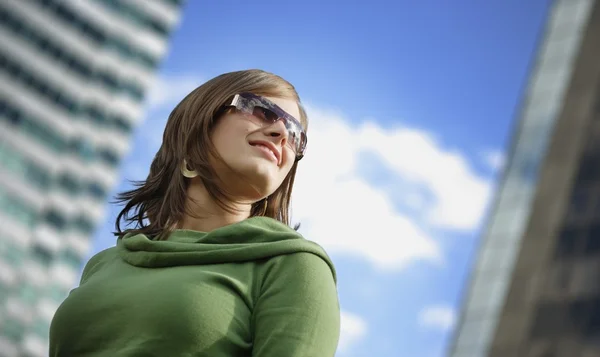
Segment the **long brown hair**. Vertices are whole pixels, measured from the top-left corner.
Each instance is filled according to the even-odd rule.
[[[121,237],[128,233],[135,234],[142,233],[153,239],[167,239],[169,234],[185,214],[186,191],[191,180],[184,177],[180,171],[184,160],[195,170],[211,197],[221,207],[229,212],[233,210],[222,187],[217,184],[218,178],[209,160],[210,156],[219,158],[210,138],[211,131],[219,117],[224,114],[223,106],[233,95],[243,92],[249,92],[264,96],[276,97],[294,100],[299,104],[302,125],[307,126],[307,117],[294,86],[279,76],[260,70],[246,70],[222,74],[206,82],[187,95],[174,109],[169,116],[164,132],[162,144],[153,160],[147,179],[132,183],[137,188],[117,194],[115,203],[125,205],[116,218],[114,235]],[[277,190],[267,198],[252,205],[250,216],[264,216],[273,218],[290,226],[290,199],[298,162],[295,162],[288,175]],[[135,224],[135,228],[121,229],[121,220],[128,224]]]

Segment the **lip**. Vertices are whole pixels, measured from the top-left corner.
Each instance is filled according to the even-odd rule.
[[[281,162],[281,154],[273,143],[266,141],[253,141],[249,143],[249,144],[253,146],[260,145],[267,147],[275,156],[277,160],[277,165],[279,166]]]

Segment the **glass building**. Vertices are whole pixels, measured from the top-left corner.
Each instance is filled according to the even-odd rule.
[[[465,295],[457,329],[449,350],[450,357],[595,357],[600,356],[600,2],[592,0],[554,0],[551,5],[522,105],[504,173]]]
[[[166,52],[169,35],[178,22],[183,0],[2,0],[0,4],[0,356],[47,356],[48,330],[51,319],[58,305],[76,283],[83,260],[89,252],[92,233],[104,213],[105,201],[117,178],[117,165],[128,148],[131,132],[141,118],[142,101]]]

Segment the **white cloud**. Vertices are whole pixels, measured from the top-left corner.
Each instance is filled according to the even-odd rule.
[[[379,268],[389,270],[399,270],[414,261],[423,260],[439,264],[443,262],[442,253],[438,243],[427,234],[428,227],[419,226],[416,219],[398,210],[388,194],[382,189],[362,179],[357,163],[359,153],[365,150],[375,154],[393,172],[399,177],[399,190],[416,192],[407,195],[406,202],[409,206],[421,208],[424,220],[433,226],[452,229],[469,230],[476,228],[481,219],[490,195],[490,182],[476,175],[464,157],[457,153],[446,150],[427,133],[403,127],[387,130],[368,122],[354,128],[339,112],[329,111],[307,106],[310,118],[309,145],[306,158],[301,162],[293,196],[293,217],[304,225],[302,231],[307,237],[320,243],[330,252],[338,252],[365,258]],[[431,202],[427,202],[416,193],[426,189],[431,196]]]
[[[346,311],[341,311],[341,325],[340,338],[338,346],[338,352],[343,353],[349,350],[350,347],[358,342],[366,336],[368,328],[366,322],[360,316],[350,313]]]
[[[378,154],[389,167],[399,175],[430,191],[434,199],[434,203],[427,215],[430,223],[440,227],[468,231],[472,230],[477,227],[482,218],[491,193],[490,182],[476,174],[469,165],[466,158],[458,153],[444,148],[427,132],[402,127],[398,127],[394,130],[385,130],[373,123],[366,123],[356,132],[356,139],[361,143],[361,148],[373,151]]]
[[[456,322],[456,312],[452,307],[443,305],[433,305],[425,308],[420,312],[419,317],[419,325],[425,328],[439,330],[443,331],[447,331],[451,330],[454,326]]]
[[[485,162],[494,172],[501,170],[505,166],[505,156],[503,152],[498,150],[492,150],[488,151],[485,151],[482,155]]]
[[[181,100],[194,89],[205,81],[199,75],[192,73],[187,74],[169,75],[165,75],[158,78],[153,85],[146,99],[147,110],[154,110],[161,107],[169,107],[173,106]]]

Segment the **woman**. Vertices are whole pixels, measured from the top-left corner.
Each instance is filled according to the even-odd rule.
[[[198,87],[179,103],[169,117],[161,146],[152,163],[148,177],[133,190],[120,194],[117,199],[125,204],[116,221],[117,244],[91,258],[84,269],[79,287],[74,289],[56,312],[50,328],[50,356],[251,356],[255,357],[316,356],[334,356],[339,336],[340,316],[334,266],[324,251],[289,227],[289,203],[297,166],[305,152],[307,118],[294,87],[282,78],[259,69],[223,74]],[[137,224],[134,229],[121,230],[120,221]]]

